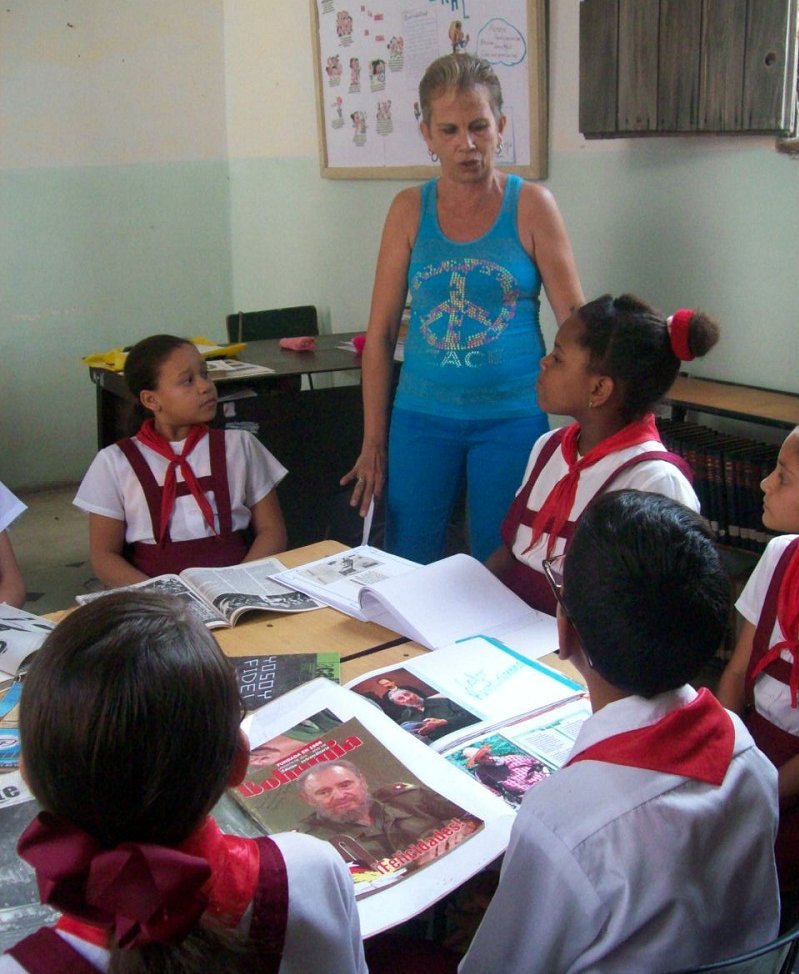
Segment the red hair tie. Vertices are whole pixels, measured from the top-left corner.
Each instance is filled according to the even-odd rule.
[[[690,324],[694,314],[693,310],[687,309],[680,309],[667,319],[667,325],[672,349],[675,355],[682,361],[692,361],[695,357],[691,350],[689,339]]]
[[[18,853],[35,869],[42,902],[93,925],[111,929],[120,948],[134,948],[150,943],[175,943],[183,939],[204,912],[208,900],[201,889],[212,873],[208,861],[165,846],[127,842],[112,849],[103,848],[89,835],[64,819],[43,811],[23,833],[18,844]]]

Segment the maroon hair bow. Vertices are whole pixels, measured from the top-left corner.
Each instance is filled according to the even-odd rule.
[[[196,923],[207,905],[207,898],[200,889],[212,873],[207,861],[171,848],[152,844],[125,842],[112,849],[105,849],[86,833],[65,820],[48,812],[42,812],[23,833],[18,844],[18,853],[35,869],[42,902],[94,925],[111,928],[119,947],[132,948],[155,942],[179,942]]]

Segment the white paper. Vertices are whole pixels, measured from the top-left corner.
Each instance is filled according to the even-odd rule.
[[[532,621],[541,622],[543,615],[530,607],[473,557],[463,554],[458,554],[418,568],[415,572],[373,583],[360,597],[360,607],[365,618],[401,633],[432,649],[475,634],[492,634],[500,628],[519,627]],[[544,652],[557,648],[556,643]]]
[[[21,666],[31,654],[37,650],[51,630],[55,627],[54,623],[21,609],[16,608],[4,603],[0,603],[0,673],[11,677],[16,676]]]
[[[367,621],[359,602],[360,593],[364,587],[398,575],[403,575],[420,567],[417,563],[392,555],[367,545],[357,547],[275,575],[275,580],[290,588],[294,588],[363,621]]]

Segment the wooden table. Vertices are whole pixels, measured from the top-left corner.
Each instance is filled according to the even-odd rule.
[[[226,656],[277,655],[304,652],[334,652],[340,654],[342,682],[347,682],[366,673],[384,666],[400,666],[409,659],[427,652],[426,648],[392,631],[374,623],[360,621],[331,608],[327,607],[309,612],[290,614],[252,612],[234,627],[211,630]],[[293,568],[345,550],[345,545],[329,539],[276,555],[287,568]],[[581,683],[581,677],[570,663],[561,660],[554,654],[549,654],[541,660]],[[46,618],[59,622],[72,608],[46,614]]]
[[[664,398],[664,402],[672,408],[672,414],[675,419],[684,419],[687,411],[691,410],[711,415],[717,415],[758,424],[790,430],[799,423],[799,395],[727,382],[679,375]]]

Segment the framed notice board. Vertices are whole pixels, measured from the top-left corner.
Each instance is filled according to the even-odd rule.
[[[428,64],[443,54],[466,51],[489,60],[500,79],[507,122],[498,164],[529,179],[547,176],[547,67],[546,0],[310,0],[316,84],[321,173],[325,178],[426,179],[438,173],[438,166],[431,163],[419,127],[418,84]]]

